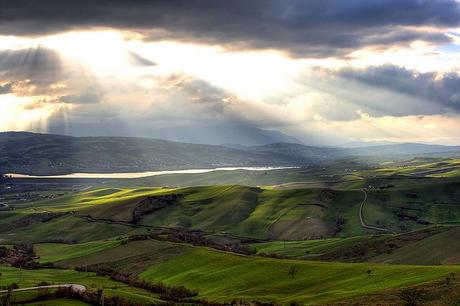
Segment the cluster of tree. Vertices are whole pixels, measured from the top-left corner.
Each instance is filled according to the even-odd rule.
[[[54,268],[53,264],[49,263],[43,264],[35,261],[37,257],[32,244],[28,243],[20,243],[13,246],[13,248],[7,248],[3,246],[0,246],[0,264],[4,264],[19,268],[32,270],[36,269],[47,268]]]
[[[129,284],[131,286],[141,288],[149,291],[155,293],[159,294],[161,299],[167,301],[171,301],[175,302],[182,301],[197,295],[197,293],[188,289],[183,286],[174,287],[168,286],[162,283],[155,283],[147,281],[121,274],[116,273],[112,273],[109,277],[113,280]]]
[[[18,289],[19,287],[20,286],[16,283],[14,282],[7,285],[4,285],[0,286],[0,290],[1,290]],[[1,272],[0,274],[0,278],[2,276]],[[2,305],[1,303],[0,305]]]
[[[8,256],[9,258],[8,263],[15,267],[25,268],[28,264],[29,262],[33,261],[34,258],[36,258],[36,255],[32,244],[28,243],[20,243],[15,245],[14,245],[12,250],[10,250]]]

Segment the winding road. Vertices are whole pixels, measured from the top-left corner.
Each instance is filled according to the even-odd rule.
[[[368,195],[365,189],[361,189],[364,194],[364,198],[360,205],[359,212],[359,217],[361,226],[366,229],[384,232],[389,233],[394,233],[394,232],[388,229],[375,226],[367,224],[364,219],[364,214],[363,212],[365,203],[366,203]]]
[[[53,285],[39,286],[24,288],[13,289],[12,292],[16,292],[29,291],[44,289],[58,289],[67,288],[72,290],[73,292],[78,293],[82,293],[86,292],[86,287],[82,285],[78,284],[59,284],[57,285]],[[0,294],[4,293],[8,293],[8,290],[0,290]]]

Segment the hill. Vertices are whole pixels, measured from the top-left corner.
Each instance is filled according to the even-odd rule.
[[[384,160],[402,160],[417,156],[460,156],[460,147],[454,147],[417,144],[397,144],[360,148],[333,148],[308,146],[296,143],[275,143],[258,146],[225,146],[185,143],[145,138],[121,137],[77,137],[19,132],[0,133],[0,173],[16,173],[42,175],[65,174],[79,172],[96,173],[119,172],[136,172],[162,170],[210,168],[244,166],[248,167],[261,166],[300,166],[325,165],[340,161],[352,161],[356,164],[373,162]]]
[[[242,146],[251,146],[264,145],[274,143],[301,143],[301,141],[293,137],[278,131],[261,129],[256,127],[239,123],[240,124],[188,125],[173,125],[152,130],[149,134],[159,139],[182,142],[202,144],[210,144],[215,145],[230,144]]]
[[[96,229],[102,226],[100,222],[110,222],[106,225],[114,232],[130,231],[129,226],[181,228],[218,233],[224,232],[230,234],[244,237],[262,239],[309,239],[342,235],[346,236],[366,233],[359,225],[358,208],[363,196],[360,190],[342,191],[319,188],[278,190],[234,185],[193,187],[174,189],[122,189],[118,191],[105,189],[82,193],[46,201],[29,203],[24,205],[15,205],[15,214],[23,213],[23,217],[12,221],[12,226],[3,225],[3,232],[0,237],[6,240],[10,239],[9,233],[13,233],[16,241],[27,239],[35,241],[52,240],[52,228],[63,229],[54,235],[56,239],[74,240],[79,239],[92,239],[100,234],[103,240],[110,230]],[[35,216],[45,212],[56,214],[56,217],[41,224],[41,220]],[[90,226],[96,230],[86,234],[76,235],[80,230],[85,231]],[[99,222],[84,223],[86,217]],[[70,231],[65,230],[74,226],[79,229]],[[19,224],[30,224],[26,227],[20,227]],[[94,197],[94,193],[103,195]],[[112,192],[105,195],[102,192]]]
[[[142,138],[116,137],[73,137],[56,135],[10,132],[12,133],[0,133],[0,173],[17,173],[43,175],[82,172],[96,173],[101,172],[130,172],[154,170],[188,169],[242,166],[290,166],[294,164],[289,157],[267,152],[251,152],[220,146],[184,143]],[[303,162],[308,163],[307,158]]]
[[[58,245],[37,245],[38,254],[43,262],[50,260],[63,269],[84,265],[96,267],[104,262],[104,266],[121,272],[130,271],[142,279],[176,286],[183,285],[198,292],[198,297],[211,301],[228,302],[237,299],[248,301],[256,300],[286,305],[295,302],[311,305],[343,301],[355,297],[440,279],[452,272],[460,273],[459,266],[430,266],[420,267],[397,265],[386,265],[370,263],[359,264],[341,263],[330,263],[245,256],[211,249],[164,241],[147,240],[129,242],[80,256],[71,255],[67,252],[66,258],[57,261],[51,250],[58,251],[63,248]],[[366,273],[372,270],[372,278]],[[294,275],[289,273],[295,266]],[[71,247],[78,250],[79,244]],[[84,249],[88,249],[85,244]]]
[[[445,265],[460,264],[460,248],[457,242],[460,237],[460,227],[431,227],[421,230],[393,235],[369,236],[361,236],[346,238],[334,238],[318,240],[294,241],[275,241],[251,244],[252,248],[259,254],[275,254],[286,258],[351,262],[370,262],[392,264],[431,265]]]
[[[414,178],[400,177],[396,179],[364,179],[353,181],[351,187],[336,188],[312,184],[272,187],[255,187],[236,185],[223,185],[177,188],[155,188],[151,187],[129,188],[101,188],[38,202],[11,204],[16,210],[3,212],[5,222],[12,222],[13,226],[1,225],[4,232],[0,237],[9,241],[9,233],[14,233],[14,238],[20,241],[29,235],[29,239],[52,239],[54,226],[67,229],[72,223],[80,229],[89,226],[96,228],[103,225],[93,221],[84,226],[85,218],[111,223],[107,225],[112,231],[121,233],[130,231],[131,226],[180,228],[217,233],[223,233],[249,238],[279,240],[294,240],[357,236],[376,231],[364,229],[359,218],[360,206],[364,199],[362,214],[366,223],[395,232],[404,232],[429,227],[436,224],[457,225],[460,219],[460,207],[455,200],[459,197],[458,179],[445,178]],[[60,215],[42,225],[35,221],[35,216],[46,212]],[[75,230],[56,235],[55,239],[75,239]],[[100,230],[90,236],[81,234],[78,239],[92,239],[110,231]],[[29,223],[29,227],[22,228],[16,225]],[[369,187],[365,193],[360,189],[365,186]],[[50,234],[43,231],[49,228]]]

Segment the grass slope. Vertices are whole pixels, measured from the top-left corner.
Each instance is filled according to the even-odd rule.
[[[356,236],[358,237],[342,238],[335,238],[316,240],[286,241],[276,241],[261,243],[255,243],[250,245],[251,248],[257,252],[257,254],[275,254],[297,259],[306,259],[314,257],[324,253],[329,252],[344,246],[350,246],[359,241],[366,239],[368,238],[364,236]]]
[[[144,231],[146,229],[134,229],[128,226],[117,224],[111,224],[100,222],[91,222],[79,217],[70,215],[66,215],[46,222],[35,223],[26,227],[21,227],[5,232],[0,233],[0,239],[3,239],[2,243],[7,244],[11,244],[21,242],[32,242],[34,243],[55,241],[80,242],[87,242],[95,240],[101,240],[128,234],[133,234]]]
[[[16,208],[29,208],[29,211],[50,211],[54,212],[73,211],[78,211],[105,204],[119,204],[128,203],[144,197],[161,193],[167,192],[167,189],[161,188],[147,188],[100,188],[68,195],[50,200],[15,205]]]
[[[107,241],[93,241],[85,243],[79,244],[66,244],[52,243],[38,244],[34,245],[34,249],[38,257],[40,257],[38,261],[44,263],[51,262],[49,263],[65,260],[67,260],[78,257],[87,256],[90,254],[97,252],[120,245],[121,241],[113,240]]]
[[[68,258],[55,262],[56,266],[71,268],[82,266],[102,264],[109,264],[114,268],[124,273],[131,274],[136,274],[141,272],[146,269],[149,265],[155,264],[178,255],[186,251],[190,247],[185,245],[151,240],[140,240],[127,243],[121,245],[90,253],[84,256]]]
[[[139,276],[146,279],[162,281],[168,284],[177,285],[181,284],[198,291],[202,297],[219,301],[227,301],[236,299],[269,301],[286,304],[295,301],[307,304],[314,304],[345,300],[356,296],[369,294],[392,288],[397,288],[425,282],[441,278],[452,272],[460,272],[460,267],[454,266],[435,267],[370,264],[353,264],[331,263],[246,257],[202,248],[193,248],[187,252],[155,265],[151,267]],[[295,265],[297,272],[294,278],[289,277],[288,272]],[[372,270],[372,277],[367,276],[367,270]]]
[[[460,227],[456,227],[446,231],[435,235],[398,249],[388,254],[382,254],[371,259],[371,261],[376,262],[399,264],[437,265],[440,264],[444,265],[453,264],[460,264],[460,245],[458,242],[460,239]]]

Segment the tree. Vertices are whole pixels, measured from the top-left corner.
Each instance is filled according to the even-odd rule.
[[[294,265],[290,267],[288,271],[288,275],[289,275],[291,279],[295,279],[295,277],[298,271],[297,266]]]
[[[19,287],[20,286],[16,283],[14,282],[10,284],[8,288],[11,289],[18,289]]]
[[[446,285],[449,286],[451,282],[451,277],[447,276],[449,277],[446,277]]]
[[[415,306],[420,305],[423,301],[426,292],[424,289],[412,288],[407,288],[405,289],[404,289],[398,293],[398,297],[408,306]]]

